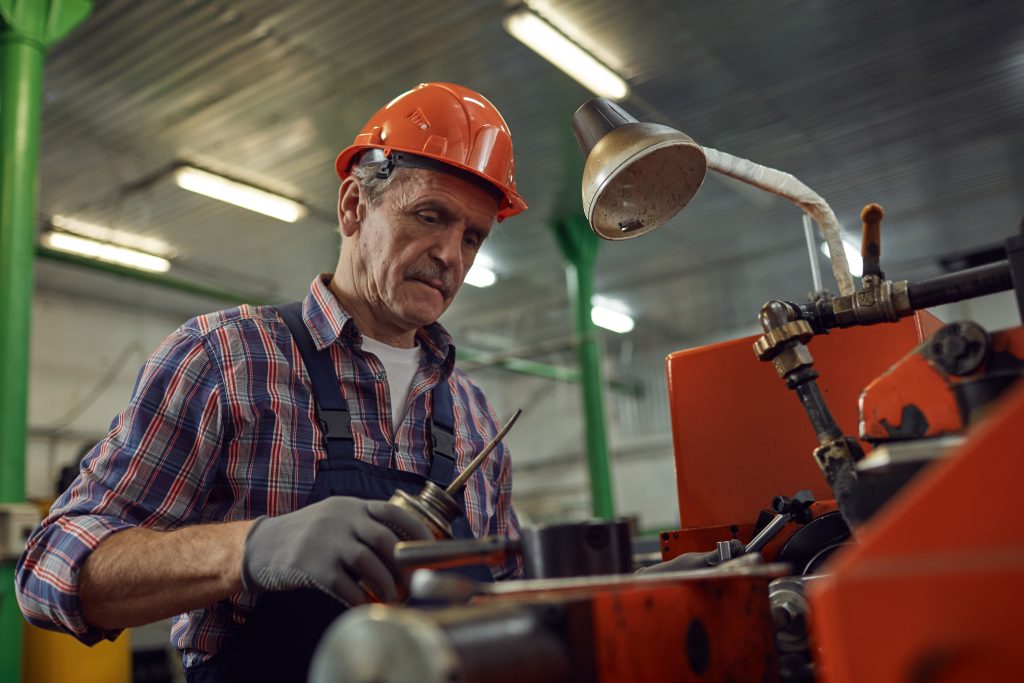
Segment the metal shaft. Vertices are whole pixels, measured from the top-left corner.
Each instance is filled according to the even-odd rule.
[[[783,514],[777,514],[762,531],[755,536],[744,548],[744,554],[758,552],[782,530],[793,518],[792,514],[785,513]]]
[[[806,213],[802,217],[802,221],[809,254],[809,259],[811,270],[814,296],[816,296],[823,292],[824,288],[818,256],[818,251],[816,247],[817,241],[815,235],[813,221]]]
[[[1013,289],[1013,282],[1009,262],[1005,260],[909,284],[908,289],[911,306],[916,310]]]
[[[811,368],[801,368],[790,374],[787,378],[800,400],[813,427],[820,445],[826,445],[836,438],[840,438],[843,434],[829,408],[816,381],[817,373]]]
[[[518,408],[509,420],[496,435],[456,478],[451,483],[446,489],[445,492],[450,495],[454,495],[461,489],[472,474],[484,461],[491,452],[501,441],[518,419],[523,410]]]

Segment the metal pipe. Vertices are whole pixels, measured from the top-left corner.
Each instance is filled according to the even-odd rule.
[[[0,378],[0,475],[0,502],[20,502],[24,500],[25,467],[24,458],[27,421],[27,398],[30,318],[33,289],[33,246],[35,238],[35,223],[43,58],[43,47],[8,26],[4,26],[0,41],[0,53],[3,69],[0,91]]]
[[[38,257],[57,262],[86,268],[168,289],[236,305],[242,303],[265,306],[270,300],[240,292],[214,287],[159,273],[147,272],[68,253],[37,245],[34,252]],[[580,382],[580,372],[574,368],[565,368],[521,358],[507,357],[492,360],[492,354],[459,345],[456,356],[461,360],[493,365],[507,371],[558,381]],[[612,382],[611,387],[628,393],[632,389],[621,383]]]
[[[0,504],[24,502],[30,320],[33,289],[33,264],[44,53],[48,45],[68,32],[90,12],[91,4],[80,0],[63,3],[23,2],[18,3],[0,2]],[[21,680],[21,637],[23,621],[14,596],[14,565],[0,562],[0,646],[0,669],[10,681]]]
[[[787,377],[787,381],[792,384],[816,433],[819,444],[824,445],[843,435],[826,403],[819,387],[816,382],[817,372],[810,367],[798,369]]]
[[[0,88],[0,503],[24,502],[30,320],[33,287],[33,249],[34,244],[43,59],[43,47],[21,36],[13,27],[4,25],[0,37],[0,62],[3,66]],[[0,566],[0,629],[5,635],[0,641],[0,668],[15,681],[21,678],[21,648],[22,618],[14,594],[14,565],[3,562]]]
[[[577,338],[577,352],[581,376],[581,387],[584,410],[587,454],[592,500],[593,516],[611,520],[615,515],[605,427],[600,357],[595,327],[591,319],[591,304],[593,293],[593,272],[599,246],[599,239],[590,229],[585,218],[577,214],[555,224],[554,231],[566,262],[567,283]]]
[[[808,214],[802,214],[802,220],[809,256],[812,278],[814,296],[816,297],[822,293],[824,289],[816,245],[816,239],[814,233],[813,221]]]
[[[918,310],[1015,289],[1009,261],[1005,260],[956,272],[917,282],[900,281],[881,286],[891,286],[894,291],[900,287],[905,287],[906,296],[902,304],[892,295],[895,314],[899,317],[906,317]],[[801,317],[810,324],[815,334],[820,334],[832,328],[872,324],[891,321],[884,315],[868,321],[862,321],[850,316],[850,310],[856,311],[857,297],[867,293],[872,296],[882,290],[874,286],[852,296],[840,297],[827,302],[819,301],[809,304],[800,305]],[[846,314],[845,322],[839,319],[837,311]]]
[[[35,246],[35,254],[45,259],[82,267],[193,295],[233,304],[246,303],[256,305],[263,305],[272,303],[268,300],[242,293],[201,284],[184,279],[159,273],[144,271],[56,250],[42,246]]]
[[[580,374],[577,368],[563,367],[552,365],[517,357],[503,356],[496,358],[494,354],[461,346],[457,346],[456,355],[458,360],[467,362],[474,365],[463,369],[468,372],[489,367],[495,367],[510,371],[534,376],[549,380],[575,383],[580,381]]]
[[[1013,283],[1009,262],[1007,260],[976,267],[914,283],[908,283],[908,293],[912,309],[916,310],[1013,289]]]

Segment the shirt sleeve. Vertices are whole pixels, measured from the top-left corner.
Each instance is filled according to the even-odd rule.
[[[494,483],[497,490],[497,498],[495,502],[495,511],[490,523],[489,533],[493,535],[504,535],[511,539],[518,539],[520,535],[520,525],[511,498],[512,480],[510,452],[502,443],[497,450],[500,461],[500,466],[497,470],[498,476]],[[519,553],[515,553],[507,559],[501,567],[496,567],[492,571],[496,580],[502,580],[522,577],[524,572],[522,558]]]
[[[142,367],[127,408],[113,420],[109,432],[83,460],[80,473],[73,485],[58,498],[39,527],[31,535],[16,570],[17,600],[26,619],[35,625],[68,633],[87,644],[114,638],[121,632],[92,628],[82,617],[78,583],[80,570],[91,552],[110,534],[133,526],[167,530],[198,521],[198,514],[211,487],[222,438],[222,394],[219,374],[198,333],[184,326],[167,338]]]

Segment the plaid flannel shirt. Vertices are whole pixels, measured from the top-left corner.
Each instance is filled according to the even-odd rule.
[[[83,619],[78,593],[78,572],[92,550],[109,534],[130,527],[170,530],[189,525],[286,514],[302,506],[313,488],[317,462],[326,456],[305,369],[287,327],[272,308],[243,306],[189,320],[166,339],[142,367],[128,407],[114,419],[107,436],[89,453],[73,486],[60,497],[30,539],[17,568],[18,599],[26,619],[39,626],[64,631],[89,644],[120,633],[94,629]],[[362,338],[355,324],[328,289],[329,275],[315,278],[303,303],[303,315],[318,349],[329,348],[351,412],[356,458],[375,465],[426,476],[431,458],[429,421],[431,388],[441,381],[448,381],[454,401],[456,468],[462,468],[501,427],[481,390],[454,366],[455,348],[445,328],[436,323],[416,332],[424,353],[410,390],[406,411],[396,433],[392,426],[390,396],[383,367],[376,357],[362,351]],[[466,512],[475,535],[497,534],[518,537],[519,527],[511,502],[511,474],[508,450],[500,445],[466,486]],[[223,601],[174,617],[171,639],[188,666],[208,659],[246,618],[259,596],[243,592]],[[514,560],[495,573],[497,579],[520,575],[521,564]]]

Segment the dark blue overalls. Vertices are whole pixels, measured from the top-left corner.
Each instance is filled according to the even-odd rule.
[[[209,661],[186,669],[187,680],[191,683],[275,681],[280,682],[305,682],[314,648],[329,624],[347,608],[314,588],[278,593],[260,594],[255,607],[237,634],[226,641],[222,650]],[[319,462],[313,488],[306,504],[312,504],[333,495],[351,496],[366,499],[388,500],[398,488],[417,495],[422,489],[426,478],[416,474],[376,466],[356,459],[349,411],[328,349],[317,351],[301,314],[301,302],[295,302],[277,308],[291,331],[310,378],[313,398],[326,441],[327,458]],[[455,474],[453,401],[447,382],[441,381],[432,391],[432,455],[428,479],[444,489],[453,479]],[[491,573],[486,566],[476,565],[452,570],[478,581],[493,581]],[[452,524],[455,537],[469,539],[474,537],[467,517],[463,513]],[[464,496],[461,490],[456,497],[464,511]]]

